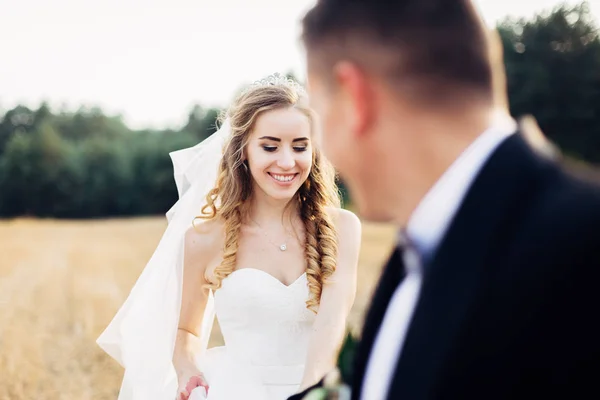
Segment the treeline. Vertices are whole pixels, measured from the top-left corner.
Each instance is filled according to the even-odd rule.
[[[591,14],[588,3],[584,2],[579,5],[570,7],[563,5],[550,12],[543,13],[534,19],[505,20],[498,27],[504,46],[505,63],[508,77],[508,84],[511,113],[515,116],[530,114],[534,115],[544,133],[568,155],[596,164],[600,162],[600,43],[597,19]]]
[[[0,217],[28,216],[76,218],[162,214],[178,199],[168,152],[196,144],[214,132],[216,118],[220,110],[195,106],[189,114],[187,123],[181,129],[161,131],[137,131],[129,129],[119,117],[108,116],[98,109],[82,109],[76,112],[56,112],[44,104],[35,109],[19,106],[0,115]],[[574,7],[562,6],[531,19],[506,20],[497,25],[503,42],[512,114],[517,117],[526,114],[535,116],[545,134],[569,155],[591,163],[600,163],[600,41],[598,28],[586,2]]]
[[[216,120],[219,110],[195,107],[189,115],[187,124],[179,130],[157,131],[132,131],[117,117],[106,116],[98,109],[82,109],[74,113],[54,113],[44,104],[35,110],[20,106],[5,113],[0,124],[0,216],[7,217],[28,215],[42,217],[81,218],[116,216],[148,215],[166,212],[177,198],[177,192],[173,179],[172,163],[168,155],[170,151],[194,145],[214,132]]]

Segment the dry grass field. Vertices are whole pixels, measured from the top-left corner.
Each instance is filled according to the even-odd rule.
[[[139,218],[129,219],[89,221],[65,221],[20,219],[0,222],[0,400],[116,400],[123,369],[96,346],[95,340],[116,312],[151,255],[162,234],[165,224],[164,218]],[[363,245],[361,253],[358,297],[351,318],[351,326],[359,327],[376,280],[393,242],[393,230],[386,226],[364,225],[363,230]],[[219,344],[221,340],[219,330],[214,329],[212,344]]]

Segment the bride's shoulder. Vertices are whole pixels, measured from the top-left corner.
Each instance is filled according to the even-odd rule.
[[[338,262],[336,268],[339,271],[345,271],[341,275],[352,276],[356,276],[358,262],[359,252],[361,246],[362,228],[360,219],[352,212],[346,209],[330,207],[327,211],[330,215],[334,225],[337,236],[338,252]]]
[[[185,238],[184,251],[187,257],[192,257],[197,260],[199,256],[207,262],[218,256],[217,252],[222,248],[223,243],[224,223],[218,218],[208,220],[196,219],[187,230],[185,234]]]
[[[330,216],[337,230],[340,234],[345,231],[349,231],[349,233],[353,233],[360,232],[361,228],[361,223],[359,218],[352,212],[348,210],[342,208],[334,207],[327,207],[326,210]]]
[[[327,207],[327,213],[331,216],[338,238],[338,248],[343,251],[349,247],[351,248],[360,245],[362,233],[362,227],[360,219],[352,212],[343,208]]]

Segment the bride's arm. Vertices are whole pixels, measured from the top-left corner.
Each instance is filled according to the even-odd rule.
[[[208,299],[208,292],[202,287],[206,283],[204,275],[207,262],[207,254],[202,250],[208,247],[203,242],[208,238],[191,228],[186,233],[185,237],[184,252],[184,265],[182,297],[176,345],[175,350],[176,355],[187,355],[195,353],[197,344],[199,338],[203,315],[204,310]]]
[[[208,291],[203,287],[206,283],[205,276],[205,270],[214,254],[215,245],[213,235],[203,227],[203,231],[199,232],[192,228],[186,232],[184,248],[184,265],[182,298],[178,328],[174,352],[173,361],[178,377],[180,392],[183,392],[186,386],[190,386],[190,379],[194,382],[191,386],[205,385],[204,379],[196,368],[195,360],[201,349],[201,341],[200,334],[203,316],[208,299]],[[187,388],[184,398],[191,392],[191,388]]]
[[[310,339],[304,375],[300,388],[302,390],[316,383],[326,374],[335,368],[337,356],[346,331],[346,321],[355,298],[357,279],[357,269],[361,238],[361,227],[359,219],[353,213],[343,210],[338,210],[339,215],[335,218],[338,235],[338,259],[336,270],[327,283],[323,287],[318,313],[316,317]]]

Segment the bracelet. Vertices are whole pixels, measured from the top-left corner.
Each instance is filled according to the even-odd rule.
[[[190,334],[196,337],[198,337],[198,335],[191,331],[185,328],[179,327],[178,326],[178,330],[181,330]]]

